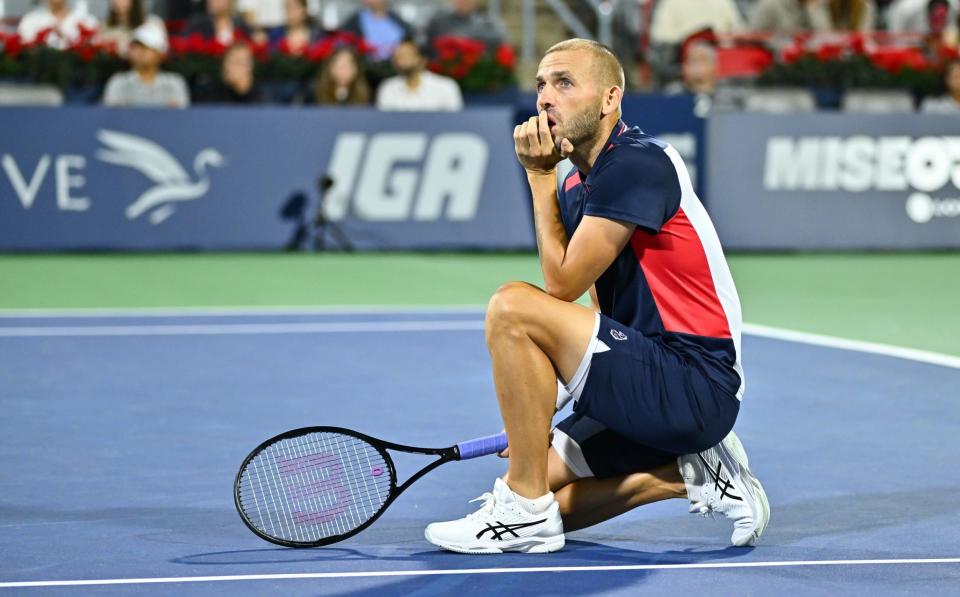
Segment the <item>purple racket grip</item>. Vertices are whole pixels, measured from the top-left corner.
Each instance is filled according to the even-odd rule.
[[[461,460],[469,459],[497,453],[505,449],[508,445],[507,437],[505,431],[498,434],[482,437],[470,440],[457,444]]]

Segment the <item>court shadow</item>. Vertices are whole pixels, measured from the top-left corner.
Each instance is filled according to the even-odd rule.
[[[326,547],[303,549],[276,547],[270,548],[208,552],[187,555],[169,560],[172,563],[189,565],[232,566],[240,566],[264,564],[317,563],[332,561],[357,560],[363,561],[378,560],[407,560],[407,557],[393,557],[376,554],[368,554],[356,549],[333,547]]]
[[[397,562],[405,564],[400,569],[447,570],[466,570],[480,568],[515,568],[608,565],[680,564],[715,561],[747,555],[751,549],[734,548],[653,552],[634,550],[583,540],[568,540],[564,550],[545,556],[510,554],[482,557],[471,557],[435,549],[395,554],[384,554],[381,548],[361,549],[334,547],[309,549],[273,548],[222,551],[193,554],[173,559],[172,563],[196,566],[245,566],[259,564],[275,565],[296,563]],[[642,583],[654,570],[604,571],[585,573],[511,573],[507,570],[498,574],[483,574],[483,582],[477,582],[476,574],[440,574],[421,576],[355,578],[350,580],[351,588],[340,592],[323,591],[322,595],[350,596],[415,595],[488,595],[492,592],[535,596],[574,593],[588,595],[620,589]],[[369,566],[359,565],[356,571],[361,572]],[[317,571],[332,571],[328,566]]]
[[[442,551],[425,551],[412,554],[407,559],[421,559],[433,566],[432,570],[500,569],[497,573],[468,574],[438,574],[402,577],[398,579],[371,578],[354,580],[354,588],[338,592],[323,592],[327,596],[350,597],[393,595],[455,595],[462,597],[502,593],[541,596],[564,594],[587,595],[605,593],[628,587],[637,587],[658,570],[608,570],[559,572],[551,569],[561,567],[688,564],[721,560],[748,555],[752,549],[734,548],[650,552],[635,550],[582,540],[568,540],[564,550],[545,556],[519,554],[473,557]],[[537,567],[548,569],[543,572],[525,571]],[[524,572],[510,572],[510,568],[524,569]],[[478,576],[484,580],[478,583]]]
[[[783,547],[817,537],[850,535],[904,525],[903,503],[911,503],[911,518],[914,522],[955,512],[958,487],[937,487],[915,491],[830,496],[781,506],[774,503],[772,521],[761,545]],[[660,552],[632,550],[612,545],[628,543],[638,537],[656,537],[672,546],[692,538],[709,536],[713,532],[703,527],[709,522],[687,516],[623,521],[612,534],[608,528],[599,527],[572,534],[565,549],[550,556],[551,565],[685,563],[743,555],[749,551],[741,548],[676,550]],[[178,564],[222,566],[359,561],[424,562],[436,566],[449,564],[462,566],[463,556],[435,549],[414,551],[425,543],[409,539],[420,529],[401,524],[379,528],[375,543],[309,549],[265,548],[195,553],[170,560]],[[519,563],[529,565],[529,555],[505,554],[497,557],[497,565]],[[729,532],[726,521],[719,520],[712,523],[724,534]],[[350,541],[365,542],[364,536]]]
[[[771,521],[760,546],[777,546],[784,547],[824,537],[845,537],[844,543],[851,547],[874,548],[873,542],[887,529],[916,524],[922,521],[952,514],[957,511],[956,501],[960,486],[941,486],[877,493],[858,493],[854,490],[840,495],[818,497],[792,503],[779,503],[776,495],[770,494],[772,510]],[[728,533],[727,523],[719,518],[714,521],[704,521],[690,515],[685,518],[660,518],[643,521],[627,521],[617,528],[616,536],[603,536],[603,540],[620,541],[629,540],[629,536],[659,537],[675,542],[678,537],[702,537],[712,533],[702,527],[712,524]],[[779,487],[780,495],[789,495],[787,488]]]
[[[466,558],[462,555],[437,549],[389,554],[379,547],[366,551],[362,549],[338,547],[325,547],[310,549],[298,549],[278,547],[247,550],[231,550],[191,554],[172,559],[171,563],[195,566],[244,566],[262,564],[314,563],[356,561],[386,561],[410,563],[420,562],[452,569],[479,567],[490,565],[520,564],[527,566],[531,564],[531,556],[522,554],[504,554],[491,558]],[[547,560],[535,556],[537,565],[564,566],[599,564],[665,564],[702,562],[745,555],[752,550],[740,548],[675,550],[663,552],[649,552],[629,549],[588,541],[567,539],[565,550],[555,553]],[[477,565],[463,566],[467,563]]]

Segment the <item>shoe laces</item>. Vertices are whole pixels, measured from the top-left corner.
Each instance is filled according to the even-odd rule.
[[[468,514],[467,517],[471,519],[475,519],[481,515],[488,515],[492,513],[496,500],[492,492],[486,492],[468,502],[471,503],[481,501],[483,502],[479,509],[475,512]]]
[[[714,518],[714,508],[712,503],[708,501],[707,502],[701,501],[692,504],[690,510],[691,513],[697,514],[704,518]]]

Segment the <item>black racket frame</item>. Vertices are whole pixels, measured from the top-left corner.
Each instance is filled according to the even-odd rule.
[[[404,445],[386,441],[346,428],[327,426],[314,426],[290,430],[268,439],[256,447],[242,462],[234,481],[234,501],[236,509],[245,525],[255,534],[266,541],[286,547],[299,548],[319,547],[339,542],[355,535],[372,525],[407,488],[423,476],[439,466],[448,462],[460,460],[459,448],[455,445],[445,448],[426,448]],[[335,433],[353,437],[361,440],[372,446],[380,453],[388,467],[390,476],[390,494],[376,513],[360,526],[346,533],[329,537],[313,542],[292,541],[272,536],[258,529],[248,518],[240,504],[240,481],[244,471],[249,463],[266,448],[280,441],[312,433]],[[439,457],[415,473],[398,487],[396,467],[387,450],[394,450],[414,454],[434,455]]]

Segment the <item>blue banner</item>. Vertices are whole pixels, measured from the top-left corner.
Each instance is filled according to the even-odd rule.
[[[328,246],[345,243],[360,249],[507,249],[534,247],[528,190],[516,162],[511,135],[514,113],[512,109],[474,109],[452,114],[389,114],[366,109],[194,108],[187,110],[125,110],[88,107],[49,108],[4,108],[0,112],[0,250],[106,249],[110,250],[229,249],[274,249],[309,246],[318,239]]]
[[[748,113],[715,114],[709,122],[710,158],[708,177],[712,217],[724,246],[736,250],[854,250],[960,249],[960,118],[954,115],[918,114],[879,115],[875,114],[824,113],[779,115]]]

